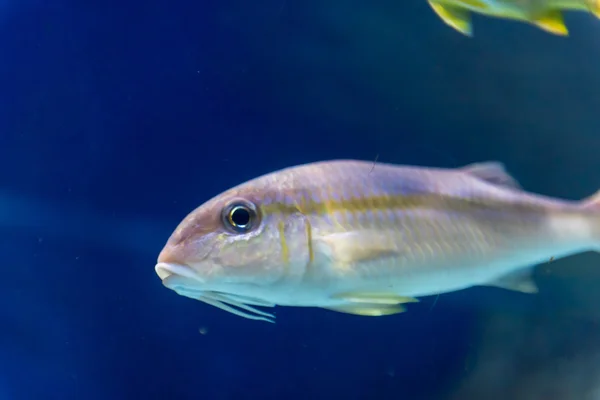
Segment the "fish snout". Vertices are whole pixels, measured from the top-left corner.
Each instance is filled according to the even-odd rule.
[[[163,248],[159,254],[157,261],[158,264],[162,263],[169,264],[185,264],[186,254],[185,256],[183,246],[179,244],[167,243]]]
[[[155,267],[155,272],[166,285],[169,280],[174,280],[175,277],[198,280],[198,277],[187,261],[189,255],[186,253],[185,246],[175,245],[168,243],[162,250],[159,255]]]

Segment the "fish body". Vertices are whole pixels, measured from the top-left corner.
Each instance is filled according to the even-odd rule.
[[[418,297],[445,293],[480,285],[494,286],[533,294],[537,289],[530,276],[533,265],[600,247],[600,195],[579,202],[562,200],[524,192],[499,162],[485,162],[452,169],[405,166],[348,160],[313,163],[284,169],[254,179],[228,190],[208,201],[189,214],[174,231],[159,256],[155,269],[165,286],[184,296],[196,299],[248,318],[272,320],[273,316],[253,306],[291,306],[318,307],[360,315],[386,315],[405,311],[403,304],[417,301]]]
[[[530,23],[550,33],[565,36],[569,34],[562,15],[563,11],[578,11],[589,12],[600,18],[600,0],[428,0],[428,2],[437,15],[449,26],[466,35],[471,36],[472,32],[471,14],[476,13],[488,16]]]

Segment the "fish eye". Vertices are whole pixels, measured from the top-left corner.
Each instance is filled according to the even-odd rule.
[[[257,214],[253,205],[245,202],[235,202],[224,208],[223,217],[223,221],[226,226],[232,229],[236,232],[243,233],[251,230],[257,218]]]

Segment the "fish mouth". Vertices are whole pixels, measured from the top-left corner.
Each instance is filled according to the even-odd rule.
[[[179,276],[191,279],[198,280],[202,280],[194,272],[191,268],[185,265],[176,264],[160,262],[155,265],[155,271],[159,277],[163,282],[169,278],[173,276]]]
[[[194,270],[189,267],[184,265],[165,263],[158,263],[155,267],[155,272],[162,281],[163,285],[181,295],[187,297],[198,300],[227,312],[249,319],[274,323],[275,315],[260,310],[252,306],[267,307],[275,307],[274,303],[269,302],[256,298],[211,290],[207,290],[207,286],[204,280],[196,274]]]
[[[159,262],[155,267],[155,271],[161,280],[164,286],[176,292],[181,295],[194,298],[205,287],[203,279],[197,275],[193,269],[185,265]]]

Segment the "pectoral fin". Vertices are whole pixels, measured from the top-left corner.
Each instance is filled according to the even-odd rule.
[[[532,277],[532,270],[527,269],[529,270],[516,272],[502,277],[493,282],[487,284],[486,286],[492,286],[509,290],[525,293],[531,294],[538,293],[539,290],[537,286]]]
[[[434,11],[447,25],[468,36],[472,36],[472,27],[470,14],[468,10],[452,6],[441,5],[432,0],[427,1]]]
[[[331,259],[333,265],[342,267],[351,264],[379,260],[386,258],[398,257],[402,255],[402,250],[397,248],[397,244],[383,233],[372,230],[368,231],[350,232],[337,233],[313,238],[317,249],[327,254]]]
[[[564,22],[562,14],[559,10],[552,10],[545,13],[540,17],[535,19],[532,23],[536,25],[540,28],[546,31],[557,35],[566,36],[568,35],[568,30]]]

